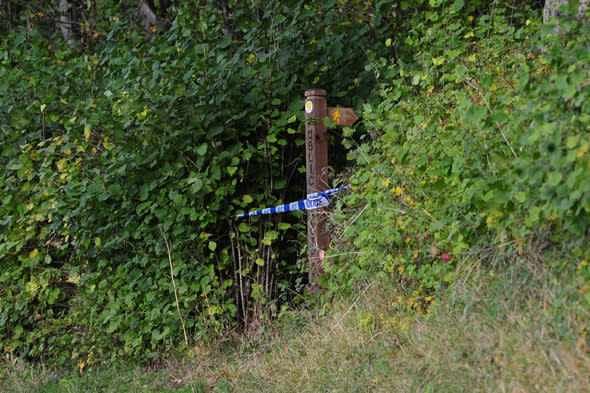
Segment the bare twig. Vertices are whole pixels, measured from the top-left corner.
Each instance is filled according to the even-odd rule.
[[[344,234],[356,221],[364,212],[367,209],[368,205],[365,205],[362,209],[351,221],[348,225],[341,233],[339,240],[344,236]]]
[[[160,224],[159,227],[160,231],[164,239],[166,245],[168,256],[169,264],[171,272],[171,279],[175,296],[177,310],[180,321],[182,326],[186,346],[189,344],[188,337],[185,325],[180,309],[178,295],[176,286],[174,278],[173,265],[171,254],[171,249],[169,243],[163,230]]]
[[[516,152],[512,146],[512,145],[506,136],[502,128],[499,123],[500,122],[495,122],[495,124],[498,129],[499,130],[502,137],[514,156],[514,157],[518,159],[519,158]],[[490,114],[494,113],[489,103],[484,94],[481,94],[487,108]],[[478,86],[477,87],[473,81],[465,79],[464,78],[465,82],[478,91],[480,90]]]

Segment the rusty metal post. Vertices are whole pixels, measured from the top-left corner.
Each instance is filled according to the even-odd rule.
[[[306,132],[306,154],[307,190],[308,194],[329,189],[328,182],[328,150],[327,129],[324,123],[324,119],[328,114],[328,110],[325,90],[313,89],[305,92]],[[309,210],[307,214],[309,279],[312,290],[317,289],[319,284],[318,278],[324,272],[321,263],[329,246],[330,240],[329,234],[326,229],[327,208]]]

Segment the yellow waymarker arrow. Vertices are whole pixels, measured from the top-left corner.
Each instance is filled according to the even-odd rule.
[[[328,117],[334,121],[337,125],[346,126],[351,126],[355,123],[358,118],[353,109],[351,108],[338,108],[328,107]]]

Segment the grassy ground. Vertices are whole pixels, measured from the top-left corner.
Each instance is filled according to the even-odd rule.
[[[447,292],[440,303],[424,314],[408,313],[401,297],[391,284],[373,283],[362,288],[356,296],[335,301],[323,317],[318,318],[311,312],[292,313],[283,317],[278,328],[258,339],[246,342],[235,338],[216,345],[192,348],[190,355],[174,357],[151,369],[122,364],[100,369],[86,369],[81,376],[78,369],[65,372],[5,361],[1,367],[0,392],[403,392],[590,392],[589,319],[588,304],[579,293],[587,290],[582,282],[555,278],[537,264],[521,262],[495,272],[472,266],[460,273],[465,279]]]

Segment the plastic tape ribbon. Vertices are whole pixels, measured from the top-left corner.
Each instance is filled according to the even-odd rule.
[[[281,213],[298,210],[310,210],[329,206],[329,197],[344,189],[350,188],[350,184],[345,186],[331,189],[310,194],[308,194],[306,199],[290,203],[277,206],[244,213],[239,214],[234,216],[235,218],[269,214]]]

